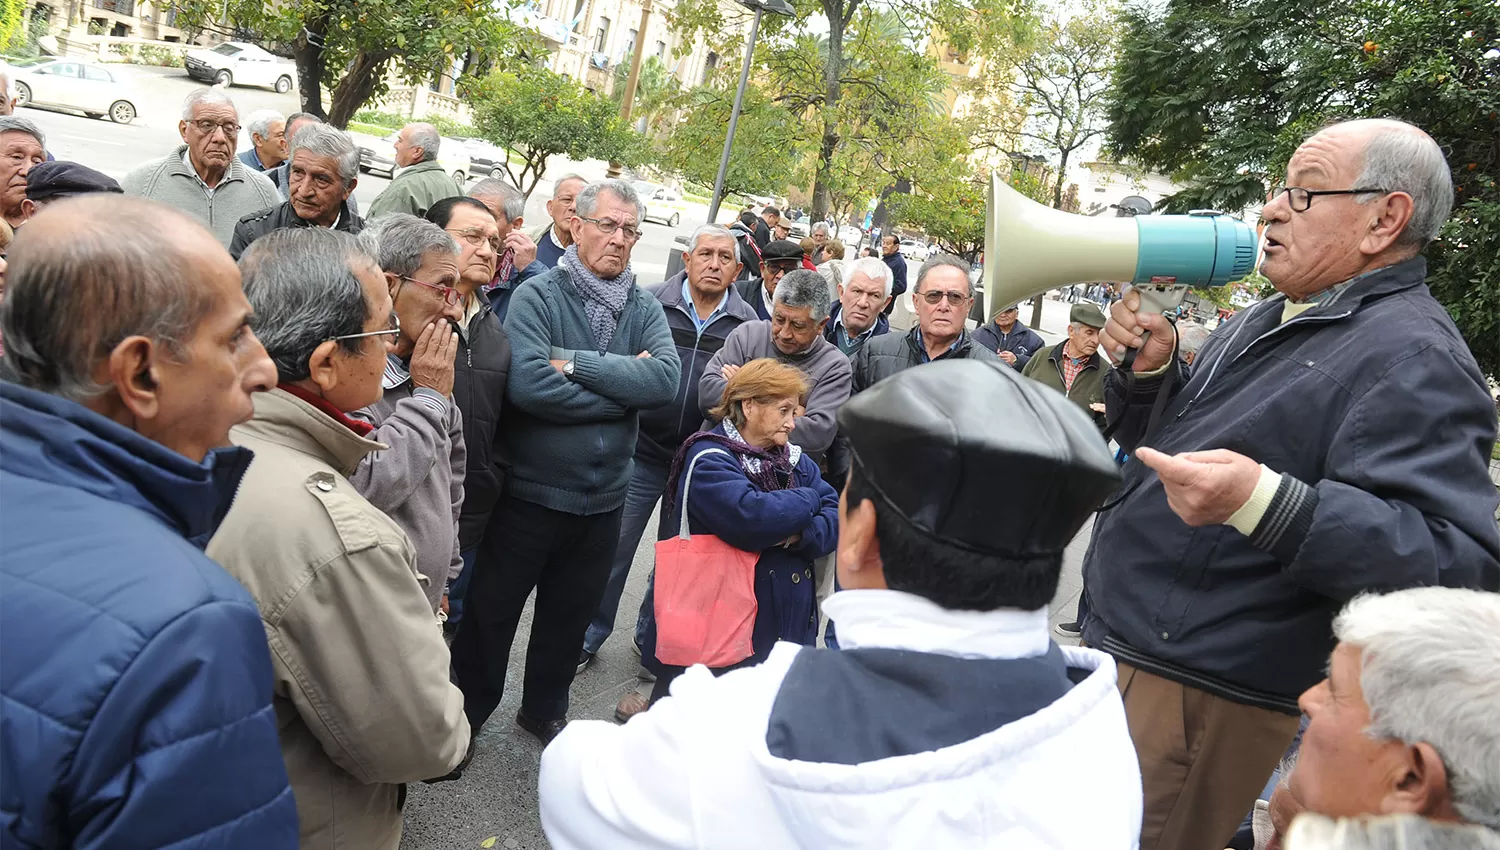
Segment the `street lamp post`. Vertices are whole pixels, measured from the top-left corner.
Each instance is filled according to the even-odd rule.
[[[754,14],[751,25],[742,71],[733,105],[726,138],[714,186],[707,223],[715,223],[721,204],[721,199],[737,125],[750,72],[758,29],[762,13],[767,11],[787,17],[795,17],[795,10],[784,0],[738,0],[741,5],[753,10]]]

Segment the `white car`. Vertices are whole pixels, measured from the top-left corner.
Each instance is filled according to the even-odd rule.
[[[382,140],[375,140],[370,137],[357,137],[356,142],[360,151],[360,169],[394,178],[396,169],[394,146],[399,137],[399,131],[390,134]],[[469,150],[463,141],[442,136],[439,146],[438,162],[452,177],[460,188],[464,187],[470,175],[471,163]]]
[[[912,239],[901,239],[899,243],[899,252],[905,257],[911,260],[922,261],[928,258],[928,247],[925,243]]]
[[[659,222],[675,228],[687,210],[686,205],[676,191],[666,187],[639,180],[633,185],[646,210],[642,220]]]
[[[90,117],[96,118],[107,114],[115,123],[128,124],[137,116],[138,94],[118,71],[112,71],[99,65],[68,59],[42,58],[10,65],[10,73],[18,106],[40,106],[61,107],[81,111]]]
[[[230,41],[209,49],[192,50],[185,55],[184,66],[189,76],[198,80],[226,87],[232,85],[270,87],[280,94],[291,91],[297,85],[297,72],[294,64],[272,54],[254,44]]]

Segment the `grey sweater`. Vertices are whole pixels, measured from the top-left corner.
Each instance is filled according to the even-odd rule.
[[[637,411],[666,405],[674,399],[680,376],[680,359],[659,301],[637,285],[632,287],[608,351],[598,352],[581,297],[565,268],[558,267],[531,279],[513,295],[504,325],[512,345],[512,364],[507,390],[508,409],[498,428],[514,464],[507,485],[510,496],[578,516],[610,512],[624,503],[638,431]],[[549,361],[572,360],[576,369],[570,380]],[[649,358],[636,358],[642,350],[651,353]]]
[[[755,359],[772,358],[801,369],[812,383],[805,409],[805,415],[797,418],[790,439],[818,460],[827,452],[837,431],[837,411],[851,395],[852,369],[849,358],[820,334],[809,351],[798,355],[785,355],[776,348],[772,339],[771,322],[753,321],[742,324],[728,336],[723,347],[709,362],[700,381],[699,398],[704,414],[719,404],[728,381],[720,373],[724,364],[742,366]],[[705,429],[712,426],[706,421]]]
[[[125,194],[145,197],[172,206],[205,225],[226,248],[230,245],[236,224],[245,216],[279,204],[283,200],[270,179],[248,167],[236,157],[232,157],[226,173],[210,196],[197,175],[182,161],[187,145],[181,145],[165,157],[139,166],[126,175],[121,184]]]
[[[427,580],[422,586],[434,611],[438,610],[448,584],[456,579],[462,567],[458,539],[458,523],[463,500],[463,482],[467,459],[460,412],[456,404],[427,388],[416,388],[402,366],[399,375],[388,365],[384,395],[379,402],[352,415],[377,426],[369,438],[390,447],[365,456],[349,479],[362,496],[396,523],[409,536],[416,554],[416,571]]]

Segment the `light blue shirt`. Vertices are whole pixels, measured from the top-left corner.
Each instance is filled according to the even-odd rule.
[[[729,293],[727,287],[719,303],[706,319],[700,319],[694,302],[691,296],[691,290],[688,282],[685,277],[682,286],[682,297],[688,313],[694,321],[699,335],[723,310],[727,302]]]

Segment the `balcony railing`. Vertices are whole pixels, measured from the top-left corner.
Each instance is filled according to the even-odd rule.
[[[134,17],[135,13],[135,0],[93,0],[93,4],[94,8],[112,12],[123,16]]]

